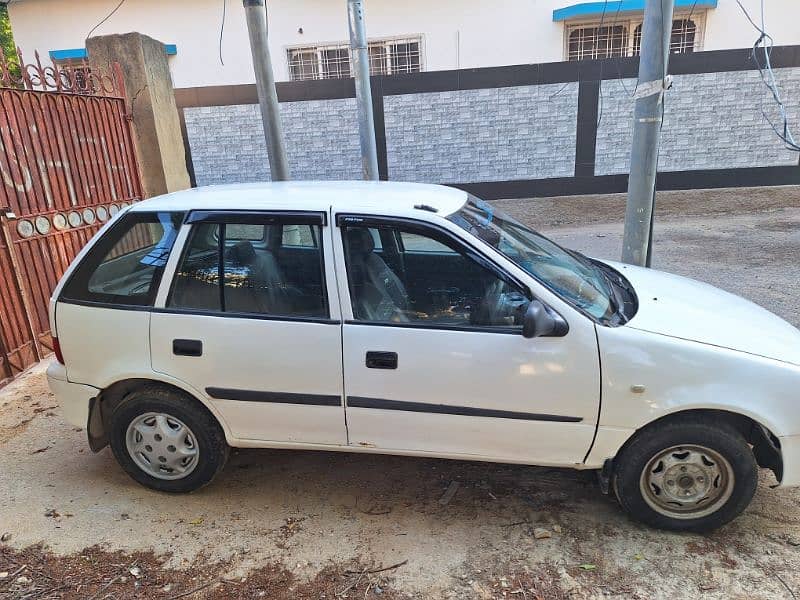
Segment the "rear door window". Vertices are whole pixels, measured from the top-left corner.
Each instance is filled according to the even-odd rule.
[[[175,212],[129,212],[113,225],[91,249],[78,266],[64,287],[60,300],[106,304],[138,306],[152,306],[162,275],[182,222],[184,214]]]
[[[292,222],[291,217],[264,216],[264,224],[252,223],[259,217],[248,215],[239,223],[234,216],[225,217],[225,222],[206,222],[194,224],[182,258],[177,269],[167,307],[216,313],[319,319],[329,315],[324,273],[323,252],[319,245],[321,225]]]

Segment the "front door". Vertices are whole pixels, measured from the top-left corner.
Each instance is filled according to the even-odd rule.
[[[174,277],[170,289],[161,291],[151,322],[151,342],[153,369],[190,384],[218,410],[234,437],[239,440],[342,445],[347,444],[342,401],[341,331],[336,284],[325,276],[325,265],[333,260],[329,244],[322,241],[330,234],[325,213],[235,212],[191,212],[179,238],[186,240],[182,254],[174,259]]]
[[[446,228],[409,220],[342,215],[338,216],[337,269],[344,316],[343,343],[348,432],[350,445],[403,452],[543,464],[573,464],[582,462],[592,442],[599,409],[599,364],[594,327],[590,320],[565,314],[570,327],[566,336],[529,339],[522,337],[522,317],[532,296],[531,290]]]

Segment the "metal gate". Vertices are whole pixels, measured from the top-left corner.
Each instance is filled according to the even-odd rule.
[[[0,385],[53,350],[47,311],[49,298],[60,276],[83,246],[109,218],[122,208],[143,197],[134,149],[131,124],[119,66],[114,64],[108,73],[99,73],[85,64],[69,66],[43,65],[37,53],[34,63],[25,64],[20,52],[18,68],[0,54]]]

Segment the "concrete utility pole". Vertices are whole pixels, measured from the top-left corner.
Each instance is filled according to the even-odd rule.
[[[674,0],[646,0],[641,45],[638,83],[635,97],[634,126],[623,243],[622,261],[630,264],[645,266],[648,262],[655,194],[655,185],[661,124],[663,95],[668,86],[667,73],[674,4]]]
[[[362,159],[362,175],[365,180],[379,180],[376,140],[371,90],[369,54],[365,26],[363,0],[348,0],[348,13],[351,56],[354,72],[358,110],[358,118]]]
[[[279,106],[275,84],[268,42],[267,14],[264,0],[243,0],[249,35],[259,101],[267,146],[271,177],[273,181],[289,180],[289,171],[279,110]]]

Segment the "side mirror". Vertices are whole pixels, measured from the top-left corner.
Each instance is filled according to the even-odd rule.
[[[560,337],[566,335],[569,328],[567,322],[559,315],[554,311],[545,306],[540,300],[533,299],[529,304],[523,320],[523,329],[522,333],[524,338],[547,337]]]

